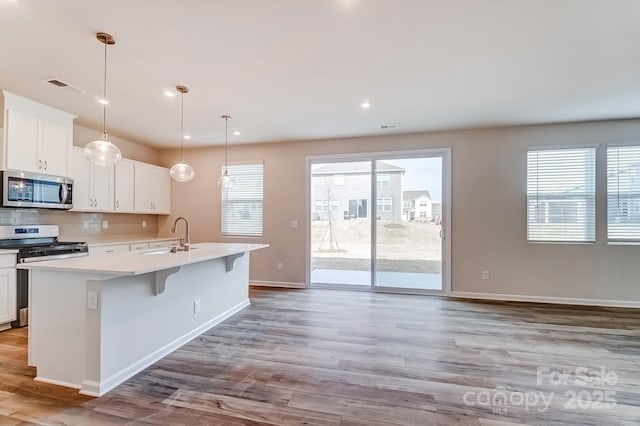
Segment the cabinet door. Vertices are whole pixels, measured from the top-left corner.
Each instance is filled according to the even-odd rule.
[[[154,167],[141,163],[135,163],[134,174],[134,207],[136,212],[147,213],[154,213],[153,209],[155,196]]]
[[[16,272],[14,268],[2,268],[0,271],[0,324],[10,322],[16,320],[17,305],[16,292]]]
[[[90,167],[90,177],[91,193],[93,200],[93,209],[101,211],[113,211],[114,206],[113,175],[114,166],[102,167],[91,164]]]
[[[84,155],[83,149],[74,148],[72,154],[72,171],[71,175],[74,181],[73,188],[73,210],[91,210],[93,203],[90,187],[90,163]]]
[[[155,184],[154,191],[154,213],[161,214],[171,214],[171,178],[168,170],[164,168],[154,168],[155,179],[154,180]]]
[[[40,122],[40,136],[38,154],[39,164],[42,163],[41,172],[54,175],[65,176],[69,176],[69,151],[72,145],[72,136],[73,128],[71,123],[49,120]]]
[[[43,172],[39,167],[37,148],[38,150],[38,133],[39,123],[38,119],[28,114],[18,110],[12,109],[7,109],[7,116],[6,125],[7,131],[6,135],[7,151],[7,168],[15,170],[37,172]]]
[[[115,212],[132,212],[134,208],[134,163],[125,159],[121,159],[115,166]]]

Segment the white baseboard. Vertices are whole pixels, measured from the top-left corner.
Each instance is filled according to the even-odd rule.
[[[250,300],[247,299],[231,308],[164,346],[107,378],[99,382],[87,380],[83,381],[80,393],[85,395],[98,397],[103,395],[128,379],[177,349],[201,334],[210,329],[241,310],[250,305]]]
[[[518,295],[491,293],[467,292],[452,291],[447,295],[453,298],[491,300],[541,303],[545,303],[571,305],[596,306],[607,307],[640,308],[640,301],[628,301],[601,299],[568,298],[562,297],[550,297],[523,295]]]
[[[250,286],[263,287],[267,287],[290,288],[297,288],[295,289],[307,288],[306,284],[297,282],[286,282],[268,281],[250,280]]]
[[[81,389],[81,386],[74,384],[62,381],[37,377],[37,375],[34,379],[34,381],[51,384],[59,386],[67,387],[77,389]]]

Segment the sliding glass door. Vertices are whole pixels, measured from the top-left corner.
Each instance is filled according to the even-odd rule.
[[[419,158],[391,158],[375,161],[377,212],[375,234],[375,275],[374,286],[379,287],[441,291],[443,287],[442,270],[442,250],[443,242],[441,238],[442,222],[442,157]]]
[[[311,167],[311,261],[313,266],[311,282],[331,285],[371,286],[371,210],[372,206],[370,192],[372,171],[370,161],[351,162],[313,163]]]
[[[311,285],[366,289],[378,289],[417,292],[440,292],[445,290],[447,255],[444,225],[447,221],[448,150],[436,150],[357,157],[357,161],[348,161],[354,157],[309,160],[310,212],[309,280]]]

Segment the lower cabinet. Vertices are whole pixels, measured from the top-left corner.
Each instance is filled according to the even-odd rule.
[[[16,271],[14,266],[9,267],[0,267],[0,330],[10,328],[10,323],[16,320],[17,305],[16,282]],[[15,255],[0,255],[0,266],[15,265]]]

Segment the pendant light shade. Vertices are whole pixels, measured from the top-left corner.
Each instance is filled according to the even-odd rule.
[[[227,159],[228,147],[228,121],[232,118],[226,114],[221,117],[225,120],[225,160],[224,171],[221,177],[217,180],[217,185],[223,189],[231,189],[234,187],[235,183],[234,179],[228,174],[228,163]]]
[[[195,175],[194,169],[190,165],[185,162],[183,153],[184,139],[184,94],[188,92],[188,88],[185,86],[176,86],[176,91],[181,94],[181,124],[180,128],[181,146],[181,160],[170,168],[170,176],[175,180],[179,182],[187,182],[193,179]]]
[[[101,138],[88,143],[84,148],[84,152],[89,161],[98,166],[105,167],[111,166],[118,162],[122,157],[120,149],[109,140],[106,129],[106,121],[107,91],[107,45],[115,45],[115,40],[110,34],[99,32],[95,36],[100,42],[104,44],[104,73],[103,96],[101,100],[103,107],[103,134]]]

